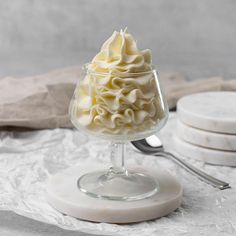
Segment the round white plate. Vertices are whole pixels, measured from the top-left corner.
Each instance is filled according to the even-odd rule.
[[[177,106],[177,115],[179,119],[188,125],[201,129],[211,131],[223,133],[236,134],[236,92],[204,92],[206,93],[201,93],[189,95],[182,98],[178,101]]]
[[[204,147],[209,148],[220,150],[232,151],[236,151],[236,135],[231,134],[227,134],[211,132],[206,131],[195,128],[192,127],[185,124],[178,119],[177,120],[177,127],[176,132],[177,136],[186,141],[192,144]]]
[[[77,188],[77,181],[80,176],[90,171],[102,169],[101,167],[95,166],[75,166],[53,176],[49,181],[47,187],[47,197],[48,201],[54,208],[63,213],[80,219],[97,222],[118,223],[127,223],[138,222],[162,217],[170,213],[179,207],[181,203],[182,193],[182,188],[178,181],[167,172],[159,169],[152,169],[132,168],[133,170],[140,171],[147,173],[155,178],[159,181],[160,191],[153,196],[142,200],[130,201],[119,201],[100,199],[88,196]]]

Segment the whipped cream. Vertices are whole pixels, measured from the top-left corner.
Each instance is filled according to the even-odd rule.
[[[112,35],[103,45],[100,52],[95,56],[91,63],[89,67],[92,71],[107,73],[132,73],[143,72],[152,70],[151,57],[151,51],[148,49],[140,51],[137,47],[136,41],[134,39],[131,34],[126,33],[125,31],[117,32],[115,31]]]
[[[157,88],[157,81],[152,71],[151,54],[150,50],[139,50],[133,37],[128,33],[124,31],[118,32],[115,31],[112,35],[103,45],[100,52],[94,58],[88,66],[86,76],[77,86],[72,111],[78,125],[84,127],[89,130],[106,134],[122,135],[145,131],[153,127],[162,119],[164,115],[160,97]]]

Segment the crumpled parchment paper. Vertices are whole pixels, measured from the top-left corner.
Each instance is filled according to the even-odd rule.
[[[236,168],[206,165],[202,163],[189,160],[195,165],[215,176],[231,183],[232,189],[221,191],[201,182],[187,173],[182,169],[176,166],[170,161],[160,157],[153,157],[135,153],[129,145],[126,163],[146,166],[151,165],[160,168],[164,168],[168,170],[179,179],[184,188],[184,193],[182,205],[179,209],[167,216],[156,220],[134,224],[120,225],[100,223],[93,223],[79,220],[59,213],[48,204],[45,197],[45,183],[50,176],[68,167],[92,162],[95,163],[109,163],[109,150],[106,141],[98,140],[94,140],[72,129],[55,129],[53,130],[48,130],[21,132],[16,132],[4,131],[0,132],[0,210],[10,210],[27,217],[47,223],[56,225],[62,228],[70,230],[75,230],[102,235],[111,235],[152,236],[157,235],[168,236],[173,235],[177,236],[194,235],[236,235]],[[160,133],[165,145],[168,149],[172,149],[171,138],[175,124],[175,119],[172,115],[167,125]]]

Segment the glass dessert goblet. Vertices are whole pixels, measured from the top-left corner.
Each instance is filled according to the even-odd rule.
[[[70,105],[69,112],[73,125],[81,131],[98,138],[109,140],[111,144],[111,167],[107,170],[102,171],[90,172],[80,177],[77,183],[79,190],[92,197],[124,201],[137,200],[149,197],[157,193],[159,189],[158,181],[148,174],[132,170],[126,168],[124,163],[125,157],[125,144],[130,141],[142,139],[154,134],[164,126],[168,116],[168,108],[162,93],[156,70],[135,73],[119,72],[102,73],[89,70],[89,66],[85,66],[80,80],[77,85],[72,99]]]

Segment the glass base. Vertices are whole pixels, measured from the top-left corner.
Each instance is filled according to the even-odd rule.
[[[79,189],[83,192],[93,197],[106,199],[113,200],[126,201],[135,200],[139,200],[155,195],[159,190],[159,186],[156,180],[149,175],[137,172],[129,172],[126,170],[119,173],[113,172],[111,167],[110,171],[101,171],[89,173],[84,175],[79,178],[77,184]]]

